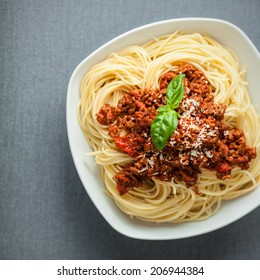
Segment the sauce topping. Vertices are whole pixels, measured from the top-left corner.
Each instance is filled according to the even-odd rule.
[[[140,187],[144,179],[156,178],[162,181],[184,181],[187,187],[194,187],[195,191],[199,192],[197,184],[200,169],[204,168],[216,172],[217,178],[224,180],[230,177],[231,171],[236,165],[242,169],[248,169],[250,161],[256,157],[256,149],[246,145],[246,139],[244,134],[240,129],[232,127],[224,123],[224,115],[226,107],[222,104],[214,104],[214,96],[209,83],[201,71],[189,64],[182,64],[177,72],[168,72],[161,76],[159,89],[151,89],[147,88],[128,92],[120,99],[116,107],[105,104],[97,114],[97,119],[101,124],[109,126],[109,135],[113,138],[118,149],[137,159],[134,163],[124,167],[114,176],[119,194],[124,194],[134,187]],[[184,86],[184,97],[176,110],[181,116],[176,129],[167,142],[166,146],[159,152],[152,143],[150,128],[152,121],[156,117],[158,108],[166,104],[166,89],[170,81],[177,75],[182,73],[186,75],[183,80]]]

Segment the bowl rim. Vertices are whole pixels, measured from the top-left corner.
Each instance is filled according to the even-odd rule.
[[[210,22],[218,24],[226,25],[239,32],[240,34],[247,42],[258,57],[260,62],[260,55],[256,47],[246,34],[238,27],[232,23],[228,21],[216,18],[198,17],[185,17],[181,18],[169,19],[153,22],[143,25],[137,27],[123,33],[108,41],[102,45],[92,52],[79,63],[73,71],[68,83],[66,103],[66,124],[68,140],[70,149],[74,164],[76,168],[79,177],[84,188],[91,200],[94,205],[98,210],[101,215],[111,227],[121,234],[128,237],[136,239],[147,240],[171,240],[192,237],[205,234],[216,230],[224,227],[240,219],[255,209],[260,206],[260,201],[252,207],[248,209],[241,214],[227,221],[215,226],[210,227],[208,230],[199,230],[195,233],[193,232],[186,234],[171,236],[158,236],[160,237],[152,236],[143,236],[139,234],[139,231],[134,233],[132,232],[130,233],[121,229],[117,223],[111,221],[107,216],[93,197],[91,193],[85,183],[82,177],[78,161],[73,150],[72,140],[73,136],[71,132],[70,125],[70,113],[71,111],[69,101],[70,94],[73,82],[79,70],[89,59],[96,56],[96,54],[105,49],[110,45],[117,41],[134,33],[138,32],[147,28],[151,28],[155,26],[163,25],[167,23],[180,22]],[[117,210],[121,211],[120,209]]]

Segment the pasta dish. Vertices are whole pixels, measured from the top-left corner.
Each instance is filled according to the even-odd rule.
[[[151,40],[142,46],[130,46],[116,53],[112,53],[103,61],[93,67],[83,78],[80,90],[80,102],[78,108],[78,119],[82,130],[93,151],[87,155],[95,156],[97,164],[101,166],[101,175],[105,185],[107,194],[112,198],[120,209],[132,217],[151,222],[179,222],[206,219],[218,211],[222,202],[245,194],[256,188],[260,181],[259,158],[260,132],[259,117],[251,103],[245,79],[245,70],[241,70],[235,53],[208,36],[197,33],[187,34],[177,31]]]

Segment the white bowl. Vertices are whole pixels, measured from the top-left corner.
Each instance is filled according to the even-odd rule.
[[[227,225],[239,219],[260,205],[260,188],[246,195],[223,204],[219,212],[210,218],[204,221],[180,223],[178,224],[158,224],[143,222],[136,219],[132,219],[121,211],[107,195],[103,191],[105,187],[99,175],[99,168],[95,163],[92,157],[87,158],[83,155],[91,150],[83,135],[77,120],[76,111],[79,100],[79,89],[82,78],[91,67],[105,59],[110,53],[118,51],[130,45],[136,44],[140,45],[158,36],[172,32],[177,29],[184,29],[190,32],[195,32],[206,33],[224,45],[228,46],[236,52],[239,58],[241,66],[247,65],[247,78],[249,90],[252,100],[255,105],[260,105],[259,84],[260,62],[260,56],[256,48],[247,36],[236,26],[228,22],[216,19],[200,18],[184,18],[163,21],[150,24],[134,29],[121,35],[110,41],[95,51],[81,62],[74,71],[69,82],[67,96],[67,127],[70,146],[75,165],[81,180],[88,194],[96,207],[106,220],[114,229],[123,234],[132,238],[156,240],[162,240],[184,238],[206,233],[217,229]]]

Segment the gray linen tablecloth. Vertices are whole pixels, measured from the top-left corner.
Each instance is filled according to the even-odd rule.
[[[71,74],[78,63],[102,44],[122,33],[138,26],[160,20],[184,17],[211,17],[227,20],[237,25],[249,36],[260,51],[260,0],[234,1],[213,0],[209,1],[192,1],[188,0],[176,1],[149,1],[142,0],[126,1],[122,0],[98,1],[83,0],[79,1],[6,1],[0,0],[0,259],[192,259],[260,259],[260,207],[245,217],[230,225],[211,233],[187,239],[168,241],[148,241],[136,240],[123,236],[110,227],[95,208],[82,186],[73,163],[68,143],[65,114],[67,85]]]

